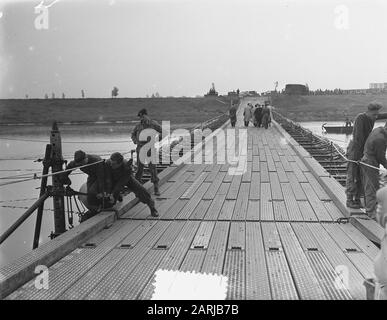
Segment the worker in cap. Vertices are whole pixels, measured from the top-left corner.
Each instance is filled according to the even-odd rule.
[[[162,134],[162,129],[160,125],[149,117],[146,109],[141,109],[138,114],[140,121],[135,127],[132,132],[131,138],[134,144],[136,144],[137,162],[137,171],[135,177],[137,181],[142,182],[143,171],[146,163],[144,159],[141,159],[141,155],[140,151],[148,142],[152,141],[152,136],[148,135],[145,139],[140,139],[140,135],[143,130],[148,129],[153,129],[154,136],[158,133]],[[159,180],[157,172],[156,164],[149,160],[148,167],[152,182],[154,186],[154,195],[160,195],[159,188]],[[156,152],[153,144],[150,149],[146,153],[148,157],[156,158],[156,154],[151,154],[152,150]]]
[[[104,165],[102,158],[97,155],[86,154],[83,150],[79,150],[74,153],[74,160],[69,163],[66,167],[66,170],[79,168],[83,172],[87,174],[87,201],[88,207],[92,212],[93,214],[98,213],[101,208],[102,200],[105,195]],[[70,185],[72,181],[69,179],[70,171],[64,173],[61,177],[63,184]]]
[[[379,166],[381,165],[387,169],[386,149],[387,143],[387,121],[385,126],[376,128],[369,135],[365,143],[363,156],[360,161],[371,166],[367,166],[361,163],[362,182],[364,189],[366,214],[372,219],[376,219],[376,193],[379,188],[380,183],[379,178]]]
[[[376,119],[378,119],[379,112],[382,106],[379,102],[370,102],[366,112],[361,113],[356,116],[353,127],[352,139],[347,148],[347,159],[354,161],[359,161],[362,157],[365,143],[374,126]],[[361,173],[359,165],[356,163],[349,161],[347,165],[346,190],[347,201],[346,202],[346,206],[350,208],[358,209],[362,206],[360,199],[363,189],[361,178]]]
[[[132,171],[132,166],[131,161],[126,160],[120,152],[114,152],[106,162],[105,170],[106,178],[107,193],[111,195],[111,202],[116,203],[116,201],[122,201],[121,193],[124,189],[126,187],[135,194],[138,199],[149,207],[152,216],[157,217],[158,215],[157,211],[155,207],[155,203],[150,194],[133,176]]]

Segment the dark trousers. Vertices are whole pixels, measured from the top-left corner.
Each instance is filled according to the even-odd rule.
[[[87,180],[87,203],[92,206],[97,206],[100,204],[100,200],[96,197],[98,193],[98,183],[97,178],[89,176]]]
[[[246,127],[250,126],[249,125],[249,121],[244,121],[245,128]]]
[[[360,168],[358,164],[350,162],[348,162],[347,166],[346,187],[346,191],[347,199],[351,200],[356,199],[360,199],[360,198],[362,191],[361,169]]]
[[[236,118],[232,117],[234,118],[230,118],[231,126],[234,127],[235,127],[236,122]]]
[[[145,166],[140,160],[139,153],[140,155],[140,148],[138,148],[136,149],[137,155],[137,171],[135,177],[135,178],[137,181],[141,181],[143,174],[144,166]],[[154,183],[158,183],[159,181],[156,164],[150,163],[148,164],[148,168],[150,172],[151,178],[151,182]]]
[[[124,188],[125,186],[128,187],[129,191],[133,192],[140,201],[141,202],[148,205],[149,206],[154,207],[154,201],[151,196],[149,192],[144,188],[142,184],[137,181],[133,176],[129,176],[127,180],[123,181],[118,185],[114,183],[114,188],[119,191],[114,192],[113,195],[114,199],[117,201],[118,198],[120,193]]]
[[[379,170],[378,170],[362,165],[361,167],[362,179],[364,186],[365,204],[365,208],[367,213],[376,213],[376,203],[377,205],[376,197],[376,193],[379,188]],[[363,162],[367,163],[376,167],[379,166],[376,161],[363,160]]]

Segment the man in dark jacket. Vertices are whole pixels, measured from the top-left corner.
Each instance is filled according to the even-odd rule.
[[[118,201],[122,201],[122,198],[119,192],[123,191],[124,187],[128,187],[130,191],[134,192],[137,198],[143,203],[147,205],[150,209],[152,216],[157,217],[158,213],[155,207],[154,201],[148,191],[133,177],[131,163],[123,158],[122,154],[115,152],[110,157],[105,163],[106,175],[107,192],[111,197],[111,202],[114,203],[118,200]]]
[[[379,111],[382,107],[379,103],[369,103],[367,112],[358,114],[355,119],[353,127],[353,135],[347,149],[347,159],[355,161],[359,161],[363,155],[364,145],[373,128],[375,122],[378,117]],[[346,203],[347,207],[356,209],[360,208],[361,203],[360,200],[360,196],[362,192],[362,186],[360,168],[356,163],[348,162],[347,167],[346,189],[347,201]]]
[[[385,168],[387,168],[387,161],[385,156],[387,143],[387,121],[385,126],[374,129],[369,136],[365,143],[364,150],[364,154],[361,161],[377,168],[381,165]],[[361,164],[362,180],[364,185],[365,201],[365,209],[370,218],[376,219],[376,193],[379,188],[379,170]]]
[[[233,103],[231,107],[229,110],[229,114],[230,122],[232,127],[235,127],[236,122],[237,118],[236,114],[237,110],[236,106]]]
[[[87,201],[90,209],[97,210],[101,204],[101,199],[104,197],[105,189],[104,164],[102,158],[97,155],[86,154],[83,150],[77,150],[74,155],[74,160],[69,163],[66,167],[66,169],[75,169],[82,166],[89,165],[85,167],[79,169],[88,175],[87,182]],[[71,171],[63,173],[61,177],[63,184],[71,185],[71,181],[69,178]],[[95,163],[95,165],[91,164]]]
[[[144,164],[140,158],[140,151],[143,146],[150,141],[150,137],[148,137],[148,141],[146,140],[140,140],[140,135],[143,130],[150,128],[155,130],[159,133],[162,133],[162,129],[160,125],[155,121],[149,118],[146,109],[143,109],[139,111],[138,115],[140,119],[140,123],[136,125],[132,133],[131,137],[133,142],[137,145],[136,149],[137,157],[137,171],[135,176],[136,180],[141,182],[144,168]],[[158,186],[159,179],[157,173],[157,169],[155,164],[149,161],[148,166],[151,176],[151,180],[154,185],[154,195],[160,195],[159,190],[159,184]],[[148,156],[151,156],[150,151],[149,149]]]
[[[256,107],[255,112],[254,110],[254,115],[256,123],[256,126],[259,127],[261,126],[262,120],[262,109],[261,105],[257,104]]]

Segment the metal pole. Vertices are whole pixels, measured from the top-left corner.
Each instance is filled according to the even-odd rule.
[[[19,218],[16,222],[1,235],[0,240],[0,244],[4,242],[24,221],[49,197],[49,193],[45,193],[20,217]]]
[[[41,228],[44,205],[44,201],[39,207],[37,212],[35,228],[35,231],[33,243],[33,249],[36,249],[39,245],[39,241]],[[43,176],[48,174],[49,168],[51,164],[50,162],[51,150],[51,145],[47,143],[45,152],[45,156],[43,160],[43,169],[42,174]],[[41,181],[40,192],[40,196],[41,198],[46,191],[47,181],[47,177],[43,177]]]
[[[54,237],[58,236],[66,231],[65,213],[64,206],[64,196],[59,194],[63,192],[63,185],[60,180],[60,175],[53,175],[52,178],[53,190],[54,218],[55,230],[52,236]],[[56,122],[54,122],[52,128],[50,137],[51,151],[51,164],[53,173],[63,170],[63,163],[64,163],[62,155],[61,136]]]

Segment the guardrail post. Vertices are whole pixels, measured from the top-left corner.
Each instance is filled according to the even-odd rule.
[[[64,206],[63,185],[61,182],[59,175],[52,176],[53,189],[54,219],[55,231],[50,236],[54,237],[58,236],[66,231],[65,213]],[[62,153],[61,136],[56,122],[54,122],[52,128],[50,139],[51,149],[52,173],[58,172],[63,170],[63,160]]]
[[[45,156],[43,160],[43,169],[42,173],[43,177],[41,180],[40,192],[40,196],[38,197],[42,197],[45,194],[47,185],[47,180],[48,178],[44,175],[47,175],[50,167],[51,165],[50,156],[51,158],[51,144],[46,144]],[[44,202],[42,202],[38,209],[36,218],[35,231],[33,242],[33,249],[35,249],[39,246],[39,242],[42,220],[44,206]]]

